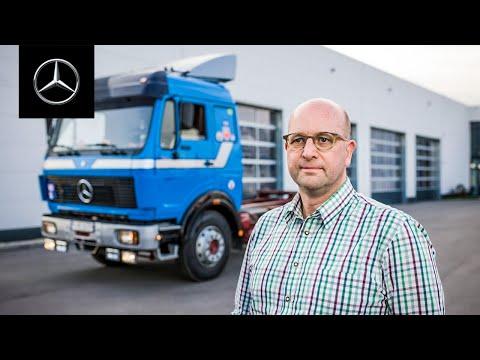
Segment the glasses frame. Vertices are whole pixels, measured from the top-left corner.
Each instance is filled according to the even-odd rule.
[[[337,133],[329,132],[320,132],[315,135],[311,136],[304,134],[300,132],[295,132],[297,133],[290,133],[282,136],[282,137],[285,141],[287,145],[287,146],[291,146],[288,141],[289,136],[297,134],[302,136],[306,138],[307,142],[310,137],[317,150],[322,151],[326,151],[330,150],[334,147],[338,140],[346,141],[350,141],[350,139],[348,139],[341,135]],[[323,134],[327,134],[332,136],[334,140],[333,141],[331,147],[327,149],[321,149],[316,145],[315,138],[320,136]],[[306,142],[305,142],[304,146],[301,148],[303,149],[305,148]]]

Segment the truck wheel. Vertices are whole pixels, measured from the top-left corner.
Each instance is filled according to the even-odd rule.
[[[197,281],[201,281],[214,278],[220,274],[225,266],[230,253],[231,241],[231,230],[225,218],[217,212],[208,210],[199,215],[187,229],[185,238],[180,247],[180,257],[179,261],[181,269],[186,276],[192,280]]]
[[[100,248],[97,252],[92,252],[91,255],[96,261],[106,266],[114,267],[118,267],[126,265],[124,263],[115,261],[107,260],[105,254],[105,250],[104,248]]]

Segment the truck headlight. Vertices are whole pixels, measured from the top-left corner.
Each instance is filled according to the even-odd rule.
[[[42,223],[42,227],[44,232],[50,234],[56,234],[57,232],[56,224],[52,222],[44,221]]]
[[[139,242],[139,238],[138,233],[137,231],[129,230],[118,230],[117,233],[117,238],[119,241],[121,243],[129,245],[137,245]]]

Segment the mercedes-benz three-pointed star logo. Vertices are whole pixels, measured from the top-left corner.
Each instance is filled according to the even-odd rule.
[[[36,71],[34,75],[33,82],[34,88],[36,93],[42,101],[52,105],[60,105],[65,104],[72,100],[79,90],[80,80],[78,72],[74,66],[69,62],[63,59],[55,58],[46,61],[39,66]],[[53,79],[48,83],[39,89],[38,84],[38,76],[44,67],[51,63],[55,64]],[[60,79],[59,63],[66,65],[64,69],[69,69],[74,73],[76,81],[74,88],[68,85]],[[54,101],[46,98],[42,93],[42,92],[55,87],[65,90],[66,98],[62,100],[58,101]]]
[[[90,182],[85,179],[82,179],[78,181],[77,186],[77,194],[79,198],[83,203],[87,203],[87,204],[91,202],[93,198],[93,187],[90,183]]]

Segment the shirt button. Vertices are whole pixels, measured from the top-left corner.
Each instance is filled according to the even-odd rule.
[[[305,233],[304,231],[305,235],[309,235],[309,231],[305,231]]]
[[[296,261],[295,261],[293,265],[296,267],[297,267],[299,263]]]
[[[290,301],[290,297],[288,296],[286,296],[285,299],[286,302],[289,302]]]

